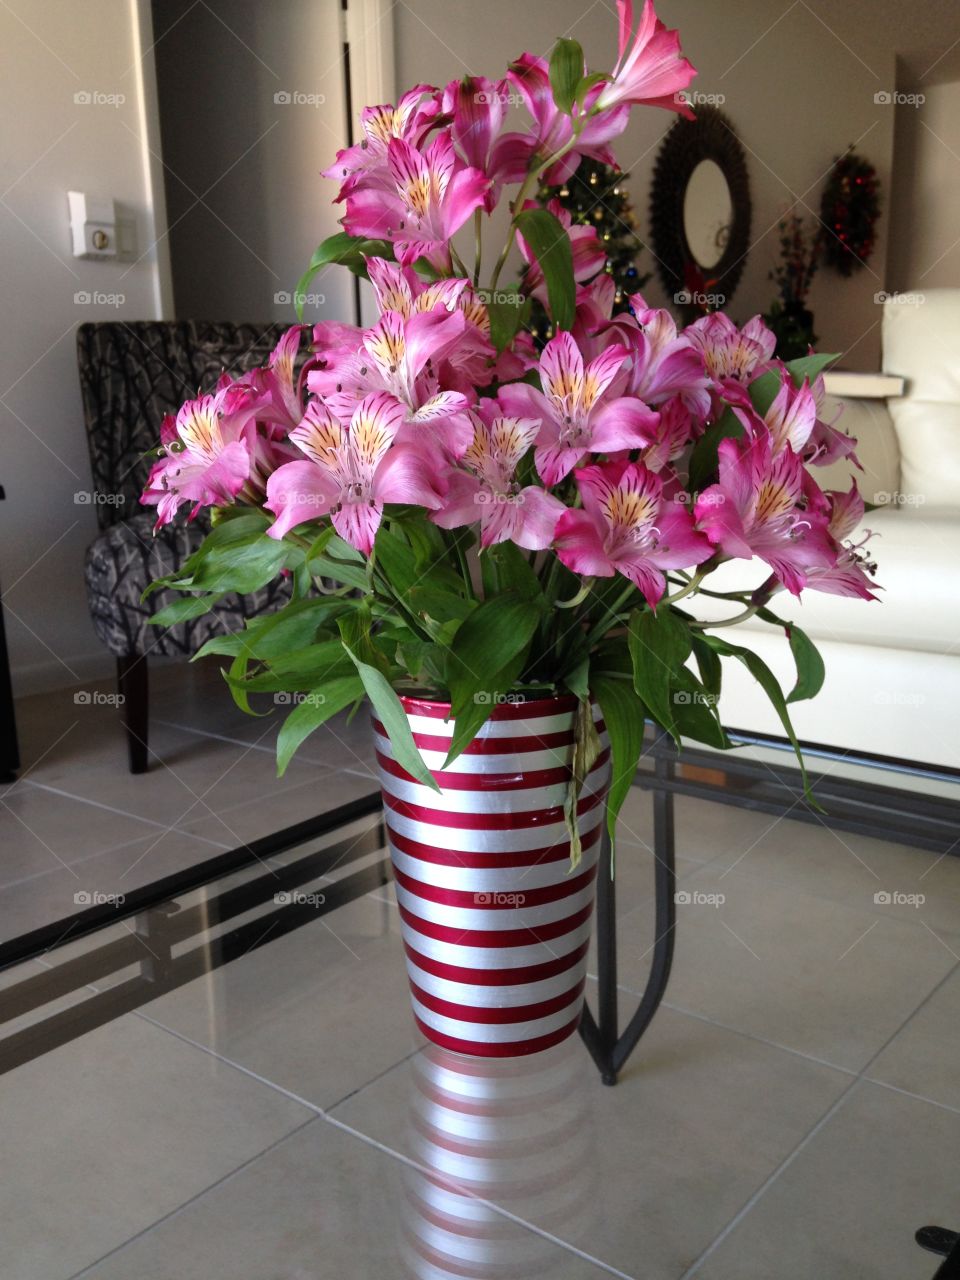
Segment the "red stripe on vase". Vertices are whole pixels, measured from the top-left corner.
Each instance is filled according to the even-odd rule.
[[[394,867],[395,881],[414,896],[425,900],[461,909],[492,911],[515,910],[542,905],[571,897],[590,884],[596,876],[597,868],[596,864],[576,876],[568,877],[553,885],[528,890],[478,891],[448,889],[421,881]]]
[[[488,1057],[505,1058],[530,1055],[542,1051],[562,1042],[575,1032],[580,1022],[581,1010],[577,1009],[576,1017],[564,1026],[551,1032],[525,1040],[506,1042],[493,1042],[475,1041],[448,1035],[429,1026],[414,1012],[414,1019],[420,1031],[428,1040],[452,1051],[477,1057]]]
[[[564,821],[563,806],[557,806],[544,809],[524,810],[514,813],[471,813],[432,809],[407,801],[401,800],[384,790],[383,796],[385,805],[400,815],[441,828],[445,827],[465,830],[506,831],[525,829],[537,826],[557,825]],[[605,800],[604,794],[599,792],[579,799],[577,810],[578,818],[583,816]]]
[[[535,926],[510,930],[473,930],[441,925],[417,916],[407,908],[398,905],[401,919],[417,932],[433,939],[463,946],[486,948],[498,948],[533,945],[570,933],[588,920],[592,912],[592,902],[572,915],[561,920]]]
[[[538,964],[508,968],[484,969],[460,966],[435,960],[420,953],[406,940],[404,945],[407,956],[416,967],[437,977],[466,984],[485,986],[512,986],[527,983],[531,984],[557,976],[573,967],[586,957],[589,947],[589,939],[567,954]]]
[[[411,989],[418,1002],[426,1008],[451,1019],[489,1025],[511,1024],[534,1021],[560,1011],[579,998],[585,988],[585,976],[567,991],[551,999],[526,1006],[480,1007],[451,1002],[430,994],[411,982]]]
[[[467,851],[449,850],[433,846],[428,846],[394,830],[385,814],[388,834],[391,844],[398,850],[422,861],[442,866],[456,866],[474,870],[505,868],[515,868],[569,860],[569,841],[535,849],[504,852],[498,851]],[[582,835],[581,843],[584,850],[590,849],[600,838],[604,824],[599,823]]]

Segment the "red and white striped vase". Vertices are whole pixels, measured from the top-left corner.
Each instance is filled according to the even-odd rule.
[[[416,745],[441,789],[440,795],[414,780],[397,764],[382,724],[373,719],[378,763],[415,1019],[421,1031],[432,1042],[450,1050],[483,1057],[513,1057],[542,1051],[574,1034],[580,1018],[609,770],[609,744],[597,709],[594,714],[603,748],[583,787],[577,808],[583,860],[572,873],[563,808],[571,772],[576,699],[564,697],[500,703],[472,743],[446,771],[443,767],[453,730],[449,704],[406,697],[402,700]]]

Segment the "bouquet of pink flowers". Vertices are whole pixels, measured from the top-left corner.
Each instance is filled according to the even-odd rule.
[[[225,676],[241,706],[255,693],[301,692],[278,737],[280,770],[310,731],[369,696],[405,771],[436,787],[415,746],[397,691],[420,691],[449,701],[454,730],[448,763],[471,742],[502,698],[561,691],[600,706],[612,749],[611,827],[635,772],[646,719],[680,738],[729,746],[717,709],[722,657],[744,662],[769,695],[795,747],[787,703],[818,692],[823,666],[807,636],[768,607],[776,592],[811,590],[873,598],[866,555],[849,539],[864,510],[854,482],[848,492],[824,492],[814,479],[817,465],[853,455],[854,442],[822,419],[822,370],[831,357],[812,354],[786,365],[773,359],[774,337],[758,317],[739,328],[724,314],[706,315],[681,333],[669,313],[633,296],[630,312],[612,317],[613,289],[596,234],[529,199],[539,182],[562,183],[585,155],[611,164],[610,141],[623,131],[632,107],[647,104],[691,114],[682,94],[695,72],[647,0],[635,31],[631,0],[619,0],[619,58],[613,72],[589,74],[578,43],[560,39],[549,61],[524,53],[499,81],[470,76],[441,90],[418,84],[396,104],[365,109],[360,142],[340,153],[326,175],[339,181],[343,231],[320,245],[298,289],[335,262],[370,280],[381,316],[370,329],[333,321],[288,329],[266,367],[222,382],[169,417],[143,499],[164,525],[182,508],[215,507],[212,531],[181,573],[153,585],[187,593],[154,617],[159,624],[203,613],[229,592],[254,591],[278,573],[293,578],[290,604],[203,648],[232,659]],[[796,687],[786,696],[762,660],[719,630],[754,615],[784,630],[799,669]],[[511,187],[509,236],[484,287],[481,260],[486,220]],[[769,570],[758,586],[715,592],[709,575],[725,561],[757,558]],[[546,304],[556,334],[539,354],[523,326],[534,295]],[[696,618],[697,595],[719,595],[733,611],[719,623]],[[507,106],[516,99],[527,109],[525,126],[509,130]],[[501,283],[515,245],[524,262],[516,282]],[[593,719],[579,717],[584,760],[590,759]]]

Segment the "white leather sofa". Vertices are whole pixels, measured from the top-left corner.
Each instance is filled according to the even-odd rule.
[[[906,378],[903,397],[889,400],[842,400],[842,423],[859,441],[859,486],[866,500],[880,504],[880,509],[867,513],[862,527],[875,531],[870,550],[878,565],[879,603],[808,592],[800,602],[782,591],[770,607],[803,628],[820,648],[828,675],[818,698],[791,706],[799,739],[846,750],[901,758],[929,765],[960,768],[960,289],[942,289],[890,298],[883,305],[883,370]],[[780,723],[766,698],[738,662],[725,659],[721,711],[725,725],[746,731],[782,735]],[[781,632],[753,620],[726,634],[759,653],[789,690],[794,666]],[[836,464],[817,473],[823,487],[849,489],[850,464]],[[696,598],[700,616],[720,617],[729,612],[719,602]],[[748,567],[751,588],[767,577],[767,568],[756,560]],[[724,570],[723,589],[739,586],[745,575]]]

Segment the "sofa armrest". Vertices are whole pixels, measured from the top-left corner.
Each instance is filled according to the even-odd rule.
[[[879,505],[890,503],[900,486],[900,459],[898,443],[887,401],[875,399],[848,399],[827,395],[824,404],[824,419],[858,439],[857,454],[863,468],[862,474],[844,460],[813,470],[814,479],[824,489],[849,489],[851,475],[856,475],[859,487],[866,501]]]

